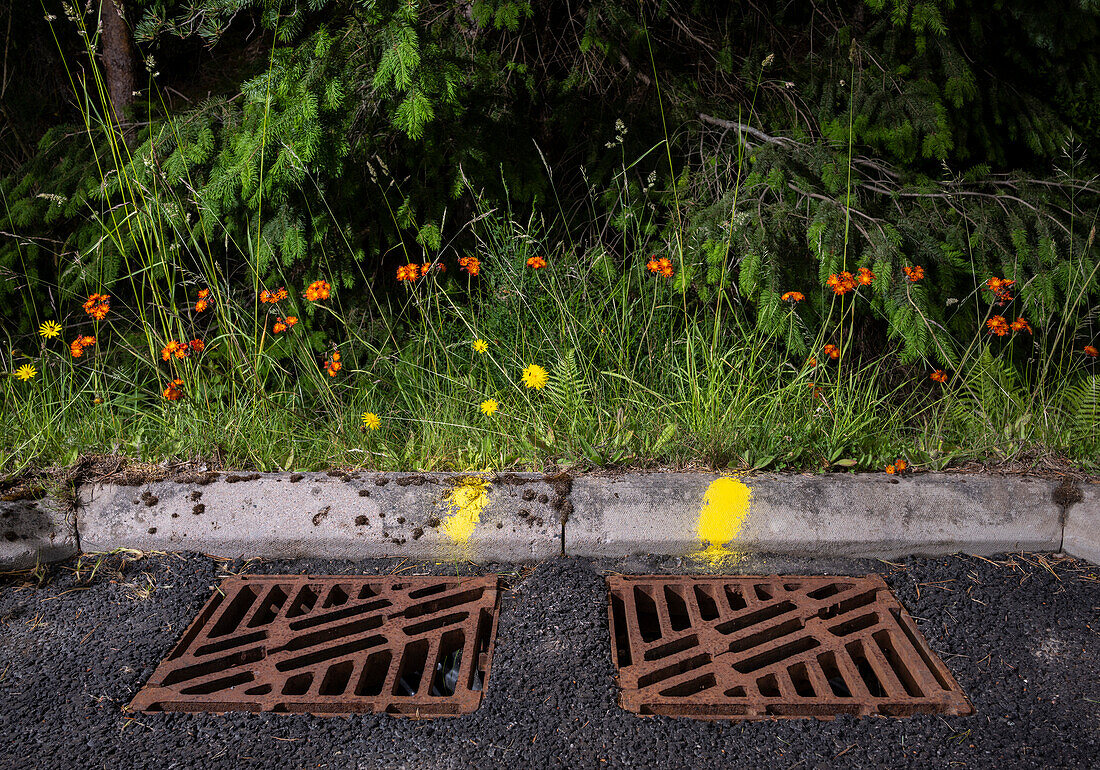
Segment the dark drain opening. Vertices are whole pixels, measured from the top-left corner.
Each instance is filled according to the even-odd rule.
[[[405,655],[400,666],[397,682],[394,694],[408,696],[416,695],[422,678],[429,645],[428,640],[421,640],[408,645],[405,649]]]
[[[443,635],[440,644],[440,649],[431,688],[431,694],[448,696],[454,693],[458,682],[461,669],[462,655],[465,639],[461,630],[454,630]]]
[[[643,641],[650,642],[658,639],[661,635],[659,620],[656,609],[655,601],[648,593],[636,587],[634,591],[634,599],[639,629]]]

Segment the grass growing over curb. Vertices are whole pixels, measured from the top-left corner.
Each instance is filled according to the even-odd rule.
[[[991,303],[968,339],[954,339],[941,359],[959,362],[941,381],[930,380],[933,362],[904,362],[895,349],[860,349],[856,316],[874,287],[845,272],[819,287],[829,311],[819,326],[804,321],[796,296],[785,302],[787,340],[764,336],[752,322],[734,287],[720,283],[710,300],[689,299],[687,271],[707,268],[685,240],[679,184],[661,192],[632,180],[633,163],[623,157],[612,188],[592,192],[585,243],[551,234],[578,232],[561,209],[522,223],[466,190],[477,214],[461,229],[473,239],[471,251],[398,244],[404,258],[395,290],[373,292],[378,280],[361,273],[353,288],[326,282],[327,254],[317,257],[317,275],[288,274],[274,261],[261,273],[262,222],[247,242],[229,244],[241,264],[218,263],[211,255],[227,235],[183,222],[178,214],[196,206],[168,187],[126,174],[135,159],[113,118],[102,77],[78,83],[91,145],[105,149],[98,172],[122,202],[88,213],[102,224],[103,239],[141,245],[112,290],[88,278],[88,294],[117,296],[68,298],[69,312],[35,338],[9,339],[0,354],[0,394],[0,470],[70,465],[87,452],[117,453],[143,460],[213,456],[228,467],[308,470],[348,466],[396,470],[540,468],[548,465],[705,467],[742,470],[881,469],[898,459],[933,470],[968,461],[1065,458],[1093,469],[1100,454],[1100,385],[1095,356],[1035,342],[1032,359],[1020,366],[1005,353]],[[653,200],[658,195],[671,204],[673,226],[661,227]],[[524,375],[534,365],[547,372],[545,385]],[[729,221],[737,217],[738,162]],[[1089,316],[1087,309],[1073,307],[1065,318]],[[987,289],[975,275],[974,298]]]

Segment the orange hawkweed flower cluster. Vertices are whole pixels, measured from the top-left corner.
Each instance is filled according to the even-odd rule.
[[[169,340],[161,352],[161,357],[163,361],[167,361],[173,356],[178,359],[184,359],[191,353],[189,343],[183,342],[179,342],[175,340]]]
[[[795,303],[803,301],[805,297],[801,292],[793,291],[788,291],[781,296],[781,300]]]
[[[947,379],[947,375],[945,371],[941,369],[937,369],[930,375],[930,379],[937,382],[941,383],[945,383]]]
[[[331,289],[331,285],[327,282],[323,280],[317,280],[310,284],[305,291],[305,298],[309,301],[325,300],[329,298]]]
[[[539,256],[533,256],[528,258],[526,262],[527,266],[533,269],[541,269],[547,267],[547,261],[543,258]]]
[[[275,291],[263,290],[260,294],[260,299],[261,303],[269,304],[273,304],[288,298],[288,293],[285,287],[281,287]]]
[[[294,326],[298,321],[297,317],[293,316],[287,316],[286,318],[278,317],[274,323],[272,331],[276,334],[280,333]]]
[[[1023,317],[1019,317],[1009,325],[1013,331],[1025,331],[1029,334],[1031,334],[1032,330],[1030,326]]]
[[[201,353],[205,347],[205,343],[200,339],[193,339],[188,343],[193,353]]]
[[[918,265],[913,267],[907,266],[903,267],[903,270],[908,278],[912,282],[917,282],[924,278],[924,271],[922,266]]]
[[[674,271],[672,260],[665,257],[658,259],[654,257],[646,263],[647,269],[654,274],[658,274],[664,277],[669,278],[673,277]]]
[[[841,296],[857,288],[857,282],[854,276],[849,271],[844,271],[839,274],[831,274],[825,284],[832,289],[836,295]]]
[[[201,313],[207,310],[212,301],[210,298],[210,289],[201,289],[198,293],[198,298],[194,307],[195,313]]]
[[[811,368],[815,368],[818,364],[817,359],[814,357],[810,357],[807,362],[808,366]]]
[[[182,397],[183,379],[175,379],[169,383],[167,387],[161,392],[164,399],[171,401],[179,400]]]
[[[840,357],[840,348],[832,344],[826,344],[823,348],[823,352],[828,355],[831,359],[835,360]]]
[[[875,275],[869,268],[861,267],[856,274],[856,279],[860,285],[869,286],[873,282]]]
[[[997,299],[998,304],[1003,305],[1008,302],[1012,301],[1013,297],[1009,291],[1010,287],[1015,284],[1015,280],[1003,279],[996,277],[992,277],[986,283],[986,287],[993,292]]]
[[[999,336],[1005,336],[1011,331],[1011,327],[1003,316],[995,315],[986,321],[986,325],[992,334]]]
[[[330,354],[330,358],[324,362],[324,367],[329,377],[335,377],[338,371],[342,368],[340,350],[335,350]]]
[[[480,261],[475,257],[469,256],[465,256],[459,259],[459,264],[460,268],[466,271],[472,276],[477,276],[480,270]]]
[[[902,474],[907,468],[907,462],[903,459],[899,459],[893,464],[887,465],[884,471],[888,474]]]
[[[110,310],[109,295],[96,293],[91,295],[83,304],[83,308],[87,314],[96,320],[103,320]]]
[[[1083,349],[1084,353],[1089,357],[1096,358],[1100,355],[1100,351],[1094,346],[1090,345],[1086,345]]]
[[[412,282],[418,278],[428,274],[433,265],[432,263],[422,263],[424,264],[409,263],[409,264],[398,267],[396,277],[399,282],[405,281]],[[435,266],[437,270],[442,271],[446,269],[441,263],[436,263]]]
[[[89,336],[83,335],[77,337],[70,345],[70,352],[73,358],[80,358],[84,352],[84,348],[95,345],[96,340],[94,336]]]

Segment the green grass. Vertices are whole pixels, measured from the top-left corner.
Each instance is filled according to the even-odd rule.
[[[133,159],[116,129],[97,116],[110,115],[101,78],[75,89],[88,106],[86,129],[93,146],[107,147],[97,173],[115,180],[117,202],[88,214],[101,222],[104,241],[127,242],[121,253],[139,253],[112,287],[87,286],[114,294],[107,318],[93,323],[72,300],[59,339],[9,338],[0,355],[0,372],[31,363],[39,373],[28,382],[0,376],[0,470],[15,474],[27,468],[71,465],[87,453],[113,453],[145,460],[211,458],[228,467],[307,470],[346,466],[395,470],[627,466],[700,467],[741,470],[879,470],[900,457],[919,468],[937,469],[964,462],[1068,460],[1093,469],[1100,454],[1100,378],[1087,358],[1046,358],[1022,369],[1003,359],[978,319],[972,338],[955,340],[952,356],[961,363],[944,386],[930,381],[926,364],[902,364],[895,350],[871,356],[854,344],[855,300],[838,301],[819,328],[809,328],[794,304],[785,309],[798,346],[760,334],[724,277],[709,301],[690,298],[681,277],[685,268],[707,269],[682,232],[679,190],[673,188],[674,226],[660,230],[645,187],[628,183],[633,166],[624,157],[613,187],[593,192],[588,209],[571,218],[550,204],[543,218],[520,222],[466,190],[478,214],[466,225],[482,268],[477,279],[460,272],[446,247],[436,257],[450,272],[379,290],[364,274],[355,287],[335,287],[329,300],[309,303],[300,296],[310,281],[326,278],[327,254],[316,257],[317,275],[283,274],[266,284],[258,267],[256,242],[226,244],[239,263],[231,266],[211,257],[226,234],[180,223],[179,213],[194,205],[154,182],[147,186],[124,172]],[[198,338],[207,346],[201,354],[164,361],[159,353],[168,341]],[[678,275],[668,280],[645,270],[654,249],[674,259]],[[522,386],[521,371],[532,363],[550,371],[549,385],[538,391]],[[67,344],[79,334],[95,335],[98,344],[74,360]],[[286,286],[291,297],[275,306],[258,302],[259,291]],[[168,402],[160,394],[175,377],[183,380],[183,399]],[[276,336],[271,324],[287,314],[301,318],[297,326]],[[338,348],[344,368],[329,378],[321,365]],[[210,288],[213,305],[202,314],[193,310],[199,289]],[[834,362],[821,352],[824,342],[840,339],[843,356]],[[815,368],[786,352],[802,345],[821,362]],[[382,419],[379,431],[365,429],[360,416],[368,410]],[[478,406],[488,398],[500,402],[499,412],[485,417]],[[525,265],[529,256],[545,257],[549,267],[534,271]],[[584,243],[547,233],[588,233]],[[490,344],[483,356],[471,347],[476,338]]]

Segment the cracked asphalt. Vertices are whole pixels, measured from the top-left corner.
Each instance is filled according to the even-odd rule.
[[[731,571],[748,574],[882,574],[971,699],[977,713],[970,717],[852,718],[737,723],[634,716],[619,709],[607,629],[605,573],[695,572],[691,563],[659,557],[612,560],[557,559],[533,565],[482,565],[384,560],[357,563],[310,561],[244,563],[183,554],[116,554],[99,559],[90,555],[49,567],[45,575],[12,574],[0,581],[0,768],[396,768],[659,767],[663,768],[1096,767],[1100,756],[1100,568],[1069,559],[1023,554],[990,558],[954,557],[902,561],[813,561],[748,556]],[[493,667],[482,707],[466,717],[419,721],[380,715],[317,718],[311,715],[130,713],[124,708],[180,636],[222,576],[238,572],[338,574],[456,574],[500,573],[505,582]]]

